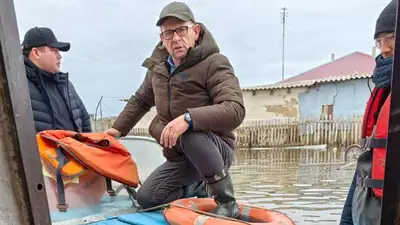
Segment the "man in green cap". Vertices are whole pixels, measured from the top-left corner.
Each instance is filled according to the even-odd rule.
[[[245,111],[242,94],[239,82],[227,57],[221,54],[217,45],[211,34],[203,24],[197,23],[191,10],[186,4],[179,2],[172,2],[162,9],[157,25],[160,29],[160,41],[149,58],[145,60],[143,64],[148,70],[143,82],[135,94],[131,98],[113,125],[106,133],[118,137],[127,135],[137,122],[155,105],[157,114],[150,125],[149,132],[163,147],[163,154],[167,160],[150,174],[137,193],[137,200],[143,209],[163,204],[186,197],[207,197],[210,190],[218,206],[211,212],[219,215],[236,218],[239,212],[234,195],[234,191],[231,177],[228,171],[232,163],[234,155],[235,137],[232,131],[241,124],[245,116]]]

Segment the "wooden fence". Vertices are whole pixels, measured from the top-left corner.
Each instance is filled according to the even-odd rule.
[[[234,160],[235,165],[243,165],[246,167],[251,167],[253,166],[258,168],[263,167],[271,168],[272,167],[282,167],[284,169],[289,166],[296,165],[316,165],[337,164],[341,164],[345,161],[344,156],[344,148],[340,148],[334,149],[327,151],[318,151],[311,149],[307,149],[295,150],[293,151],[280,148],[274,148],[266,151],[262,151],[242,150],[236,152],[235,161]]]
[[[237,141],[237,146],[241,148],[255,148],[278,147],[303,146],[322,145],[326,144],[332,147],[346,147],[359,141],[361,133],[362,117],[356,116],[344,118],[346,117],[334,119],[307,118],[302,120],[294,119],[286,119],[266,120],[249,122],[245,122],[234,131]],[[150,136],[147,128],[134,128],[130,133],[131,135],[144,136]],[[111,122],[101,122],[101,125],[96,127],[103,130],[111,126]]]
[[[237,138],[237,143],[238,147],[245,148],[281,147],[294,146],[326,145],[337,147],[345,147],[359,142],[361,133],[362,117],[352,117],[350,118],[341,118],[333,120],[325,119],[312,119],[308,118],[303,120],[296,120],[282,119],[262,121],[256,121],[252,123],[248,123],[244,124],[234,131]]]

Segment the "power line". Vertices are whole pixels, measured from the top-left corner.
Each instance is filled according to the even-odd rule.
[[[103,105],[107,112],[108,111],[109,111],[113,113],[119,113],[112,107],[111,107],[103,102],[100,104]]]
[[[287,8],[286,7],[282,7],[284,8],[281,8],[281,21],[283,25],[282,42],[282,80],[284,80],[284,69],[285,51],[285,31],[286,19],[288,16]]]
[[[99,110],[100,112],[100,118],[103,118],[103,107],[102,109],[103,104],[102,103],[103,99],[107,98],[108,99],[116,99],[116,101],[127,101],[125,102],[129,101],[123,97],[109,96],[101,96],[101,97],[97,104],[95,111],[94,120],[97,120],[97,114]]]

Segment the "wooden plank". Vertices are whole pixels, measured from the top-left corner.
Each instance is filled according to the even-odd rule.
[[[0,215],[2,224],[41,225],[47,225],[51,224],[41,165],[36,144],[34,123],[29,99],[29,95],[26,76],[20,46],[20,42],[13,0],[0,0],[0,94],[0,130],[1,134],[0,141],[0,154],[1,161],[0,185],[3,195],[0,195]]]

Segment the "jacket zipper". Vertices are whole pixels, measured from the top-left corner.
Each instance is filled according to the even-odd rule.
[[[170,76],[168,79],[168,111],[171,118],[172,118],[171,109],[171,86],[170,82],[171,78]]]
[[[168,78],[168,111],[171,119],[173,119],[173,117],[171,113],[171,101],[172,95],[171,80],[173,76],[177,74],[177,70],[179,72],[178,68],[181,66],[179,66],[175,68],[175,69]]]

